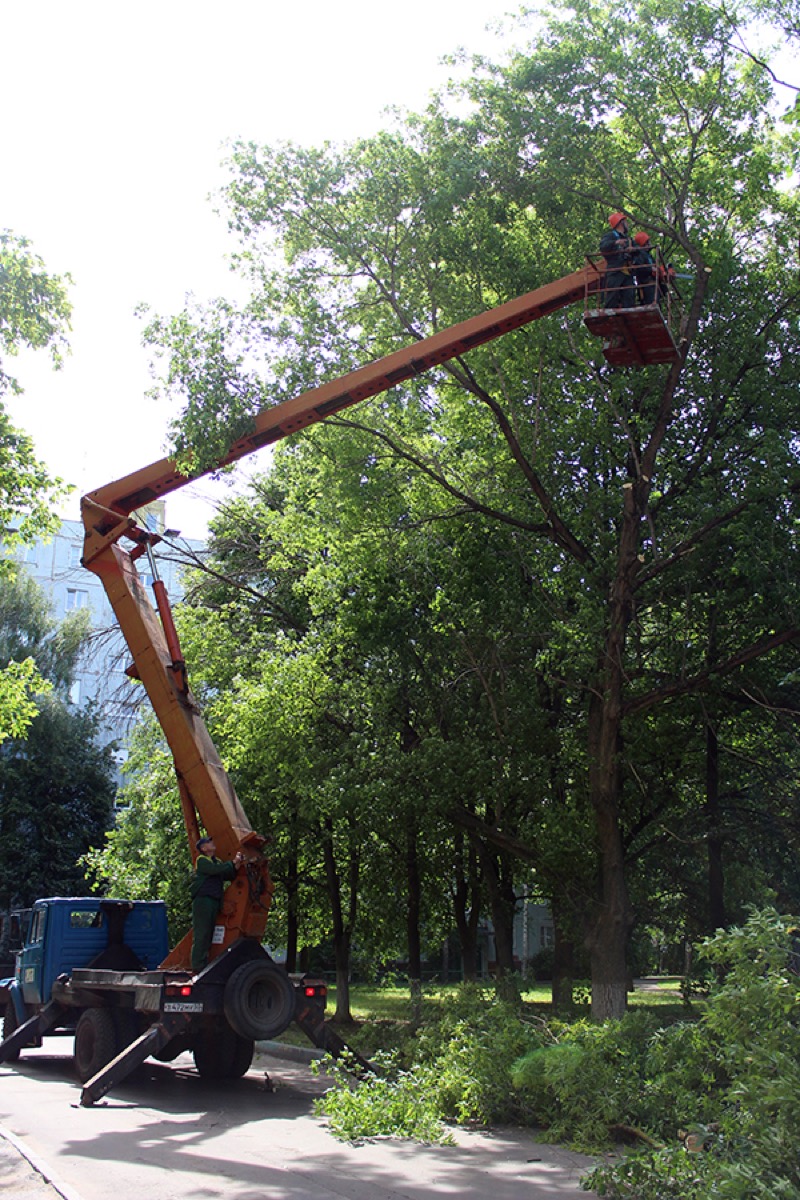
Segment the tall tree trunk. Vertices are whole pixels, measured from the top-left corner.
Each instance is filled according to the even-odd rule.
[[[286,970],[292,974],[297,968],[298,930],[298,901],[299,879],[298,858],[296,844],[293,843],[288,860],[286,876],[286,896],[287,912],[286,935]]]
[[[512,872],[505,856],[489,847],[483,839],[473,833],[472,838],[480,858],[483,876],[487,889],[493,925],[498,977],[514,974],[515,969],[513,950],[513,929],[517,900],[512,881]]]
[[[726,926],[727,922],[724,894],[723,840],[721,828],[719,792],[719,749],[717,731],[708,720],[706,726],[706,773],[705,820],[707,836],[708,886],[710,927],[709,933]]]
[[[623,487],[623,511],[616,571],[610,590],[606,638],[588,708],[588,734],[590,798],[594,812],[598,854],[598,887],[595,908],[589,922],[587,941],[591,962],[592,988],[592,1015],[597,1019],[621,1018],[627,1007],[628,975],[625,955],[633,920],[626,879],[619,809],[622,788],[621,761],[623,741],[623,692],[625,677],[625,646],[633,609],[634,586],[639,567],[640,528],[650,481],[643,476]]]
[[[717,730],[706,713],[706,779],[704,813],[707,844],[708,890],[710,933],[726,925],[726,915],[724,897],[723,843],[721,828],[719,790],[719,744]],[[707,661],[709,668],[714,668],[718,659],[717,616],[716,605],[712,604],[709,613]]]
[[[336,1008],[333,1020],[343,1023],[352,1022],[350,1002],[350,976],[352,935],[357,903],[357,892],[359,869],[358,856],[351,846],[349,853],[348,869],[349,879],[349,896],[346,916],[342,896],[342,888],[334,851],[332,822],[330,818],[325,821],[322,842],[326,879],[331,909],[336,977]]]
[[[572,934],[567,932],[567,928],[558,915],[558,906],[551,903],[551,911],[553,916],[554,940],[553,971],[551,997],[553,1009],[557,1012],[567,1012],[571,1010],[573,1003],[575,943]]]
[[[406,852],[407,900],[407,942],[409,969],[409,978],[412,1008],[412,1020],[417,1024],[421,1019],[422,982],[420,921],[421,905],[421,883],[419,870],[417,830],[412,818],[409,814],[407,829]]]
[[[598,851],[598,894],[590,920],[586,939],[591,961],[592,1015],[598,1019],[620,1018],[627,1008],[628,975],[626,961],[627,944],[633,920],[625,875],[623,847],[618,808],[619,779],[619,742],[621,738],[621,722],[607,699],[601,700],[593,695],[589,710],[591,795],[594,809]]]
[[[462,833],[456,833],[455,840],[453,905],[454,917],[459,940],[462,963],[462,978],[466,981],[475,981],[478,977],[478,954],[477,937],[481,913],[481,882],[479,864],[468,839]]]

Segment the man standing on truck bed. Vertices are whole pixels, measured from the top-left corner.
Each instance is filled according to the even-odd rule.
[[[243,861],[241,850],[237,852],[232,862],[222,861],[216,858],[216,848],[213,838],[206,836],[200,838],[197,843],[198,857],[196,861],[194,876],[191,883],[193,936],[191,958],[191,969],[196,975],[207,965],[216,921],[222,902],[225,881],[232,881]]]

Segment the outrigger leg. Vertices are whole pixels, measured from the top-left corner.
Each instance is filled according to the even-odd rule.
[[[65,1012],[64,1006],[55,1001],[50,1001],[41,1011],[20,1025],[6,1038],[0,1044],[0,1063],[5,1061],[20,1050],[33,1044],[38,1044],[41,1037],[63,1021]]]
[[[186,1027],[187,1022],[184,1017],[166,1017],[161,1021],[149,1027],[147,1031],[124,1049],[112,1060],[83,1085],[80,1102],[82,1106],[89,1107],[103,1097],[110,1089],[130,1075],[148,1056],[157,1054],[174,1037]]]

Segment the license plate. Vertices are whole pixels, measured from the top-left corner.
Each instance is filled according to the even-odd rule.
[[[163,1006],[164,1012],[179,1013],[199,1013],[203,1011],[203,1005],[201,1002],[181,1001],[166,1001]]]

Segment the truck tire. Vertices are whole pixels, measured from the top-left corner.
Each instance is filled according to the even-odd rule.
[[[161,1062],[171,1062],[180,1054],[189,1051],[192,1047],[192,1042],[186,1034],[182,1034],[173,1038],[163,1047],[151,1056]]]
[[[112,1018],[114,1026],[116,1053],[118,1054],[136,1041],[142,1031],[140,1025],[137,1013],[131,1009],[117,1008],[112,1011]]]
[[[202,1031],[195,1042],[193,1050],[195,1065],[198,1072],[202,1077],[211,1079],[240,1078],[246,1073],[251,1064],[254,1051],[254,1041],[241,1036],[234,1031],[227,1022],[220,1022],[216,1027]]]
[[[7,1038],[17,1029],[19,1024],[13,1003],[10,998],[6,1004],[4,1012],[3,1025],[3,1039]],[[18,1061],[20,1052],[18,1048],[16,1051],[6,1055],[4,1061],[10,1063]]]
[[[117,1055],[117,1041],[112,1013],[107,1008],[86,1009],[79,1018],[76,1028],[74,1048],[75,1067],[80,1082],[85,1083],[112,1060]]]
[[[274,1038],[284,1031],[294,1018],[296,1001],[293,984],[285,970],[270,960],[265,958],[252,960],[243,964],[234,971],[226,983],[223,1000],[225,1015],[233,1030],[242,1037],[255,1041]]]

